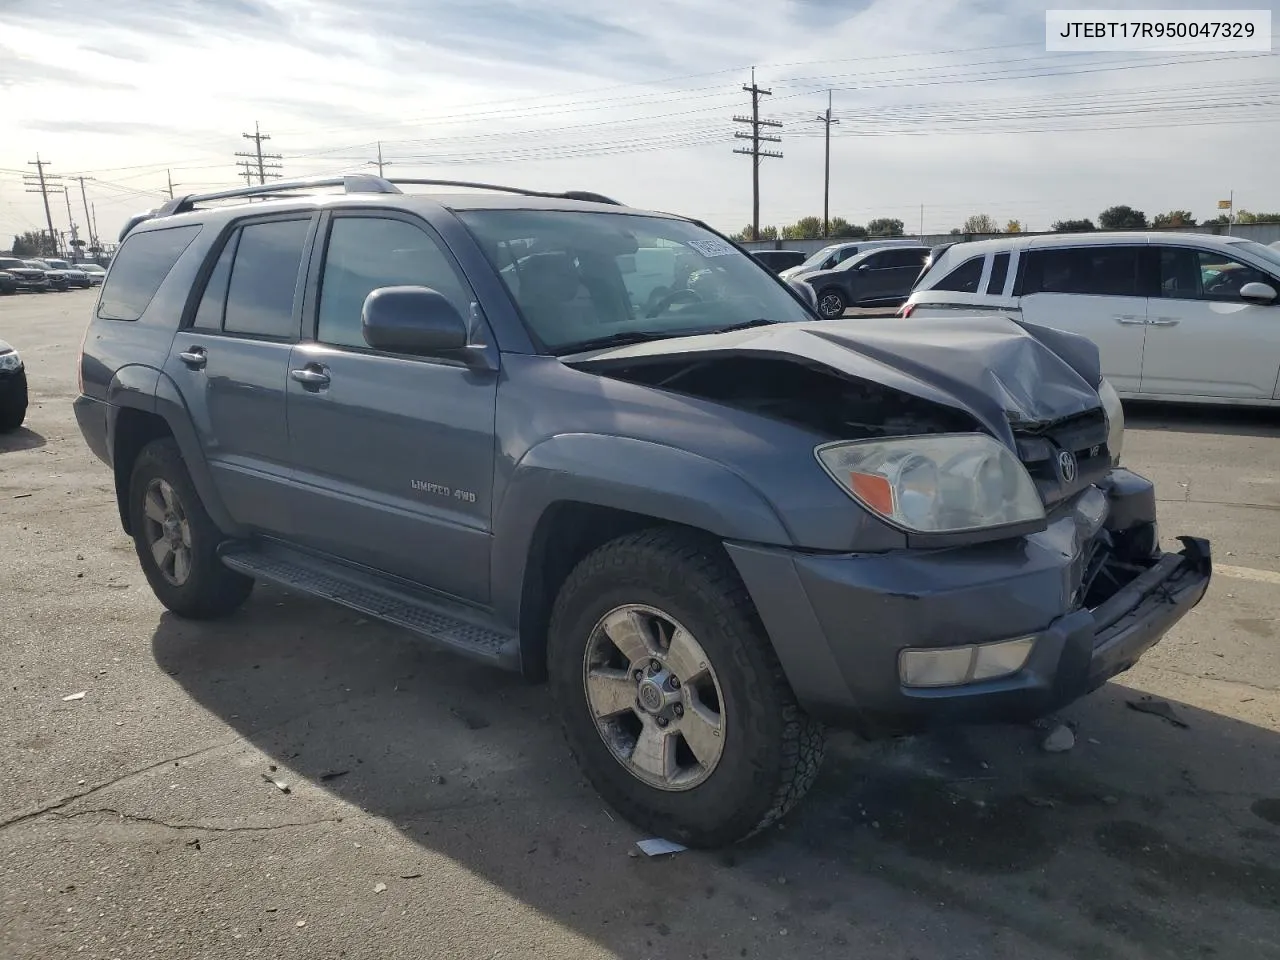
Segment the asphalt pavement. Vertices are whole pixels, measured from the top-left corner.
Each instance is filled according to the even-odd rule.
[[[1060,715],[1076,727],[1074,749],[1047,755],[1031,727],[970,728],[869,746],[837,733],[815,791],[782,826],[730,850],[647,859],[633,845],[642,835],[604,806],[576,772],[561,741],[545,690],[425,647],[405,634],[320,601],[261,586],[241,612],[221,624],[187,624],[164,612],[150,592],[119,524],[109,471],[88,452],[74,423],[75,358],[96,292],[0,297],[0,335],[24,354],[34,396],[25,428],[0,440],[0,957],[10,960],[65,958],[602,958],[876,958],[880,960],[1280,957],[1280,442],[1280,413],[1132,407],[1124,460],[1159,484],[1162,534],[1211,537],[1217,569],[1209,595],[1139,666]],[[1128,706],[1145,696],[1168,703],[1169,720]]]

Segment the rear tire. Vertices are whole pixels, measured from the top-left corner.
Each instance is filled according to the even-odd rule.
[[[18,383],[13,389],[0,392],[0,433],[8,433],[16,430],[24,423],[29,401],[28,389],[24,371],[19,374]]]
[[[842,292],[835,288],[826,288],[818,294],[818,313],[825,319],[840,319],[848,307]]]
[[[743,584],[717,544],[686,531],[658,528],[617,538],[586,557],[566,580],[555,603],[549,629],[549,673],[567,742],[585,775],[608,803],[642,830],[695,847],[715,847],[745,839],[782,818],[809,790],[821,764],[825,740],[822,726],[799,708]]]
[[[128,515],[139,561],[154,593],[164,606],[179,616],[191,619],[212,619],[228,615],[243,604],[253,589],[254,581],[224,566],[215,551],[224,538],[204,509],[174,439],[166,438],[150,442],[139,454],[133,466],[129,487]]]

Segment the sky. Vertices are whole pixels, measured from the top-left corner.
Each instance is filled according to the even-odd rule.
[[[629,205],[687,214],[735,232],[751,219],[751,159],[734,153],[735,115],[749,114],[752,67],[762,88],[762,115],[779,120],[782,157],[761,164],[761,224],[784,224],[822,212],[824,111],[832,98],[830,214],[860,223],[882,215],[903,219],[909,232],[944,233],[977,213],[1037,230],[1123,202],[1153,214],[1187,208],[1203,220],[1233,191],[1239,209],[1280,211],[1280,52],[1045,53],[1045,7],[1269,8],[1280,30],[1280,0],[1047,3],[1025,0],[662,0],[619,4],[581,0],[82,0],[0,0],[0,248],[17,232],[44,227],[42,200],[23,186],[37,156],[72,189],[51,198],[55,229],[68,230],[68,213],[85,236],[84,198],[94,206],[99,236],[111,241],[128,215],[155,206],[169,194],[217,190],[244,182],[237,164],[257,124],[286,177],[373,170],[380,140],[388,174],[600,191]]]

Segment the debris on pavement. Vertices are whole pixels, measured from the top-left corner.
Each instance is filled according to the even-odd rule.
[[[191,847],[197,851],[201,851],[201,842],[199,838],[195,838],[186,842],[184,846]]]
[[[321,775],[319,779],[324,782],[327,782],[341,777],[346,775],[351,771],[347,770],[340,770],[325,773]]]
[[[638,841],[636,845],[642,852],[651,857],[667,854],[674,854],[686,851],[686,847],[678,843],[660,838],[652,838]]]
[[[374,893],[379,894],[384,892],[388,889],[386,883],[380,882],[374,885]]]
[[[1057,805],[1056,801],[1045,797],[1030,795],[1024,795],[1023,799],[1031,806],[1039,808],[1054,809]]]
[[[63,702],[79,701],[85,699],[88,691],[81,691],[62,698]]]
[[[300,920],[296,922],[296,927],[301,928],[306,926],[307,922],[306,920]]]
[[[1060,753],[1070,751],[1075,745],[1076,739],[1074,731],[1069,725],[1062,723],[1053,728],[1042,740],[1040,744],[1042,750],[1048,753]]]
[[[464,723],[469,730],[478,730],[486,728],[490,726],[490,722],[485,718],[475,713],[465,709],[454,706],[450,708],[450,712]]]
[[[1135,700],[1126,700],[1126,705],[1136,711],[1150,714],[1161,718],[1176,726],[1186,729],[1190,727],[1188,723],[1177,716],[1172,707],[1167,701],[1153,699],[1145,696]]]
[[[283,793],[287,794],[291,793],[291,789],[287,782],[276,779],[269,775],[264,773],[262,776],[265,781],[274,785]]]
[[[400,875],[400,879],[408,880],[417,879],[422,877],[422,873],[412,873],[408,874],[404,874]]]

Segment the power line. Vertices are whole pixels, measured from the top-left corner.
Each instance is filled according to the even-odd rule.
[[[735,148],[733,153],[747,155],[752,158],[752,191],[753,201],[752,234],[751,240],[759,239],[759,171],[760,161],[764,158],[782,158],[783,154],[779,151],[761,149],[761,142],[781,142],[781,137],[761,134],[761,127],[781,128],[782,122],[774,120],[761,120],[759,114],[760,96],[771,96],[773,91],[761,88],[757,85],[753,66],[751,86],[743,86],[743,90],[751,94],[752,100],[752,113],[750,117],[733,116],[733,122],[751,124],[751,134],[737,132],[733,135],[738,139],[750,139],[751,148]]]
[[[259,184],[265,184],[267,178],[281,178],[281,164],[266,162],[282,160],[281,154],[264,154],[262,150],[262,141],[271,139],[269,135],[261,134],[258,124],[255,120],[255,132],[242,134],[243,138],[255,141],[255,152],[236,152],[235,156],[248,158],[237,162],[237,166],[242,167],[247,183],[251,183],[255,168]]]

